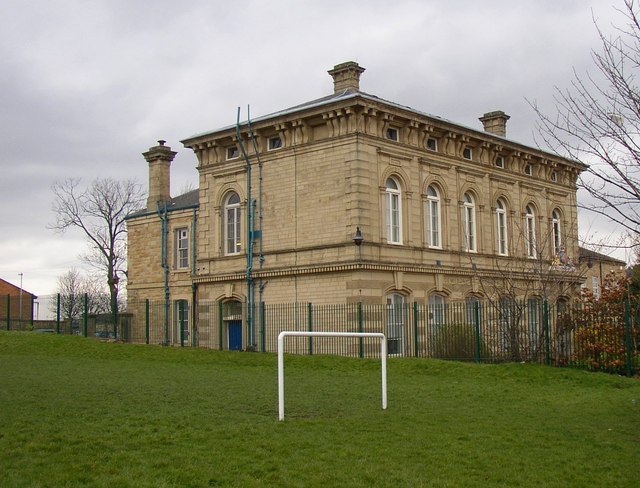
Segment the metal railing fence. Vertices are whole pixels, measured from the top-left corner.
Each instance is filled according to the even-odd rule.
[[[388,355],[398,357],[416,357],[489,363],[510,362],[528,362],[559,366],[572,366],[593,370],[632,375],[640,372],[640,304],[628,302],[569,307],[534,299],[520,301],[504,299],[498,301],[476,300],[435,305],[411,303],[373,305],[360,303],[319,305],[311,303],[258,304],[248,313],[247,304],[235,301],[199,301],[194,304],[188,300],[168,301],[128,301],[126,310],[115,318],[110,314],[89,315],[86,308],[78,318],[62,319],[59,312],[53,321],[22,321],[0,316],[0,328],[7,330],[34,330],[99,338],[117,339],[127,342],[227,350],[276,352],[278,334],[283,331],[332,332],[380,332],[386,334]],[[378,343],[365,338],[293,337],[286,343],[287,353],[310,355],[318,354],[370,358],[379,356]]]

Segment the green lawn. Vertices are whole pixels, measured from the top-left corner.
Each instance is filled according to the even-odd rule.
[[[497,486],[512,487],[637,487],[640,482],[640,382],[635,379],[529,365],[476,365],[416,359],[389,359],[389,408],[380,410],[380,361],[324,357],[286,357],[286,421],[277,421],[277,375],[275,354],[237,353],[104,343],[82,338],[0,331],[0,486],[103,487],[263,486],[284,487],[416,486],[449,487]]]

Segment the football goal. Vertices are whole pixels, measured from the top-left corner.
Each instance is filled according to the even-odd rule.
[[[387,407],[387,343],[384,333],[345,332],[317,332],[295,331],[283,331],[278,336],[277,344],[278,364],[278,389],[279,411],[279,421],[284,420],[284,341],[287,336],[308,337],[371,337],[380,339],[381,372],[382,394],[382,408],[384,411]]]

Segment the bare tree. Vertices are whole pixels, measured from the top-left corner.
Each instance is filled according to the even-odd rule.
[[[60,311],[61,315],[64,319],[71,320],[78,319],[84,313],[85,305],[85,295],[87,300],[86,303],[87,313],[94,314],[109,312],[110,308],[110,299],[108,290],[95,277],[89,276],[84,276],[77,269],[73,268],[57,278],[57,292],[60,296]],[[51,304],[51,312],[57,312],[57,302]]]
[[[594,18],[594,22],[600,38],[600,48],[591,52],[596,72],[583,74],[574,70],[574,77],[568,89],[555,88],[556,113],[552,115],[544,114],[535,102],[529,102],[538,115],[538,131],[544,143],[559,154],[582,162],[591,166],[581,176],[579,184],[592,198],[583,207],[620,225],[632,236],[640,236],[640,89],[636,78],[640,64],[640,37],[639,8],[634,0],[624,0],[624,6],[618,10],[624,17],[624,27],[615,26],[613,35],[605,34]]]
[[[81,314],[83,309],[82,286],[82,280],[79,271],[74,268],[68,271],[64,274],[58,277],[57,282],[57,291],[60,296],[60,315],[65,319],[72,320],[78,318]],[[51,305],[54,312],[57,312],[57,303],[53,302]]]
[[[88,263],[104,273],[109,289],[111,311],[115,314],[117,310],[118,285],[120,280],[118,273],[122,273],[126,257],[126,232],[125,219],[128,214],[142,207],[144,196],[141,186],[133,180],[96,179],[85,189],[80,188],[80,179],[69,178],[51,185],[54,196],[53,209],[57,220],[49,227],[63,233],[71,228],[79,228],[88,240],[90,250],[84,258]]]

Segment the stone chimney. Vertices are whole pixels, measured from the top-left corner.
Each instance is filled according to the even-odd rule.
[[[359,80],[360,76],[365,70],[365,68],[361,67],[355,62],[351,61],[336,65],[333,69],[327,72],[333,77],[334,83],[334,93],[340,93],[347,90],[359,91]]]
[[[510,116],[506,114],[502,111],[495,111],[486,113],[481,117],[479,119],[483,124],[485,132],[504,137],[506,137],[506,123]]]
[[[148,152],[142,153],[149,165],[149,188],[147,204],[147,210],[155,210],[158,203],[168,202],[170,199],[170,165],[177,152],[171,150],[170,146],[165,146],[166,141],[160,139],[157,146],[151,147]]]

